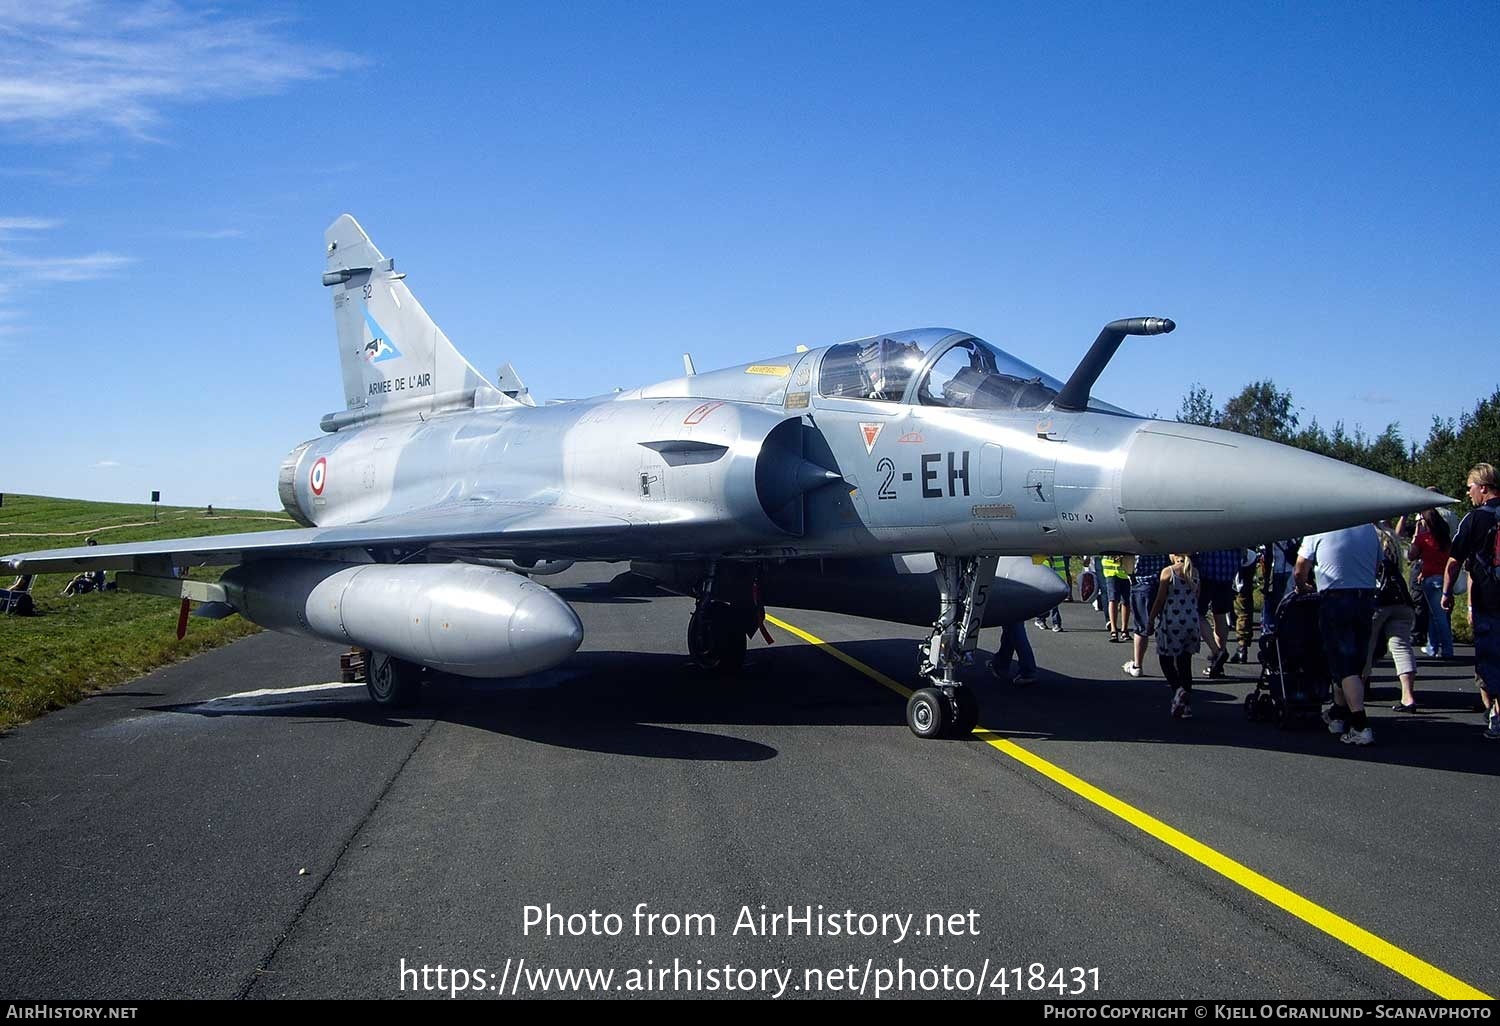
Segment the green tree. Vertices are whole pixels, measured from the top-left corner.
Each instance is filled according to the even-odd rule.
[[[1329,456],[1331,449],[1330,438],[1314,416],[1310,423],[1298,433],[1291,441],[1294,446],[1309,451]]]
[[[1451,495],[1462,494],[1451,490],[1455,475],[1464,472],[1458,469],[1461,457],[1457,450],[1458,432],[1454,419],[1434,416],[1426,442],[1418,451],[1412,466],[1413,481],[1424,486],[1434,486]]]
[[[1220,418],[1220,413],[1215,407],[1212,393],[1199,383],[1194,383],[1183,400],[1176,416],[1178,422],[1189,423],[1207,426],[1217,426]]]
[[[1364,460],[1361,465],[1381,473],[1401,479],[1410,479],[1412,460],[1411,452],[1402,437],[1396,424],[1389,424],[1381,434],[1372,439],[1363,454]]]
[[[1236,432],[1281,442],[1290,442],[1295,436],[1299,421],[1290,392],[1278,390],[1271,380],[1252,382],[1226,402],[1219,416],[1218,426]]]
[[[1275,440],[1425,486],[1435,486],[1450,496],[1462,496],[1468,470],[1479,461],[1500,464],[1500,388],[1458,419],[1435,417],[1423,445],[1408,444],[1394,422],[1372,438],[1357,424],[1351,433],[1340,420],[1327,430],[1315,418],[1301,427],[1291,393],[1279,390],[1269,379],[1249,384],[1218,410],[1210,392],[1196,382],[1183,399],[1177,421],[1208,425]]]
[[[1451,419],[1434,418],[1427,441],[1411,461],[1410,480],[1421,485],[1434,485],[1450,496],[1462,497],[1468,471],[1475,464],[1481,462],[1500,463],[1500,389],[1478,403],[1472,412],[1462,414],[1456,423]]]

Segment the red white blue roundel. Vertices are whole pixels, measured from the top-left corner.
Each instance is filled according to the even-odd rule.
[[[326,480],[326,458],[320,457],[311,468],[309,481],[313,495],[322,496]]]

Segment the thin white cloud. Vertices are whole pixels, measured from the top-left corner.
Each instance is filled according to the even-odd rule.
[[[34,238],[36,233],[48,231],[62,224],[61,220],[35,217],[0,216],[0,241]]]
[[[165,237],[184,240],[218,240],[240,238],[245,236],[244,230],[235,228],[224,228],[222,229],[191,229],[163,231],[159,234]]]
[[[0,249],[0,274],[5,280],[0,282],[0,340],[19,338],[28,334],[27,313],[16,304],[29,290],[57,283],[84,282],[106,277],[134,263],[134,258],[108,252],[99,252],[78,256],[35,255],[10,249]],[[0,216],[0,241],[36,242],[36,234],[56,227],[63,222],[55,219],[25,216]],[[0,348],[8,350],[14,347],[1,340]]]
[[[19,165],[10,162],[0,165],[0,178],[39,181],[58,186],[71,187],[95,181],[108,172],[113,166],[116,159],[113,154],[102,151],[76,151],[62,156],[62,164],[55,166]]]
[[[1382,393],[1374,391],[1368,391],[1354,396],[1359,401],[1379,405],[1388,405],[1397,403],[1399,400],[1395,397]]]
[[[38,28],[75,24],[85,13],[90,4],[77,0],[55,0],[49,4],[41,5],[27,3],[23,0],[0,0],[0,21]]]
[[[17,0],[0,0],[0,129],[52,138],[78,137],[103,132],[150,138],[165,120],[164,109],[177,105],[268,94],[361,65],[361,59],[349,53],[298,43],[278,19],[254,15],[234,16],[212,7],[191,7],[168,0],[129,4],[76,0],[38,4]]]
[[[9,232],[44,231],[57,227],[62,224],[61,220],[32,217],[0,217],[0,237]]]
[[[24,319],[24,313],[10,305],[17,292],[17,285],[14,281],[0,282],[0,352],[8,352],[14,348],[9,339],[20,336],[25,332],[21,323]]]
[[[92,280],[107,276],[135,262],[134,258],[106,252],[102,252],[76,257],[33,257],[0,250],[0,268],[8,269],[33,282],[72,282]]]

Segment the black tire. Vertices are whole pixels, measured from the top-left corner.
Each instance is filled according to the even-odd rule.
[[[694,661],[703,664],[706,656],[710,651],[713,643],[711,631],[712,617],[704,612],[695,611],[690,618],[687,634],[687,642],[690,655]]]
[[[707,610],[693,612],[688,629],[688,645],[690,654],[699,667],[712,673],[730,675],[738,673],[743,666],[748,638],[736,622],[737,618],[729,608],[717,609],[711,606]]]
[[[718,651],[718,661],[715,672],[729,675],[738,674],[743,668],[747,650],[748,637],[742,629],[735,621],[736,617],[722,617],[718,623],[716,633],[716,643]]]
[[[415,703],[419,695],[421,683],[421,668],[415,664],[383,653],[366,653],[366,681],[367,691],[372,701],[379,706],[390,708],[404,707]]]
[[[909,727],[914,734],[925,739],[941,737],[952,721],[948,700],[938,688],[926,687],[914,692],[908,702],[906,719]]]
[[[953,720],[949,731],[950,737],[967,738],[979,724],[980,708],[978,699],[972,688],[967,686],[959,686],[954,689],[951,705]]]
[[[1246,696],[1243,704],[1244,712],[1246,719],[1253,722],[1259,719],[1259,705],[1257,693],[1252,692]]]

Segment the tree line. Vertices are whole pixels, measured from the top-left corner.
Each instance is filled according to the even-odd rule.
[[[1420,444],[1404,439],[1397,423],[1391,423],[1377,435],[1368,435],[1360,426],[1348,431],[1341,420],[1325,430],[1315,418],[1303,426],[1291,392],[1279,389],[1270,379],[1251,383],[1218,407],[1211,392],[1196,382],[1183,399],[1176,417],[1177,421],[1217,427],[1290,445],[1399,478],[1420,486],[1436,486],[1448,495],[1462,497],[1468,470],[1478,462],[1500,463],[1500,388],[1457,418],[1434,417],[1425,441]]]

